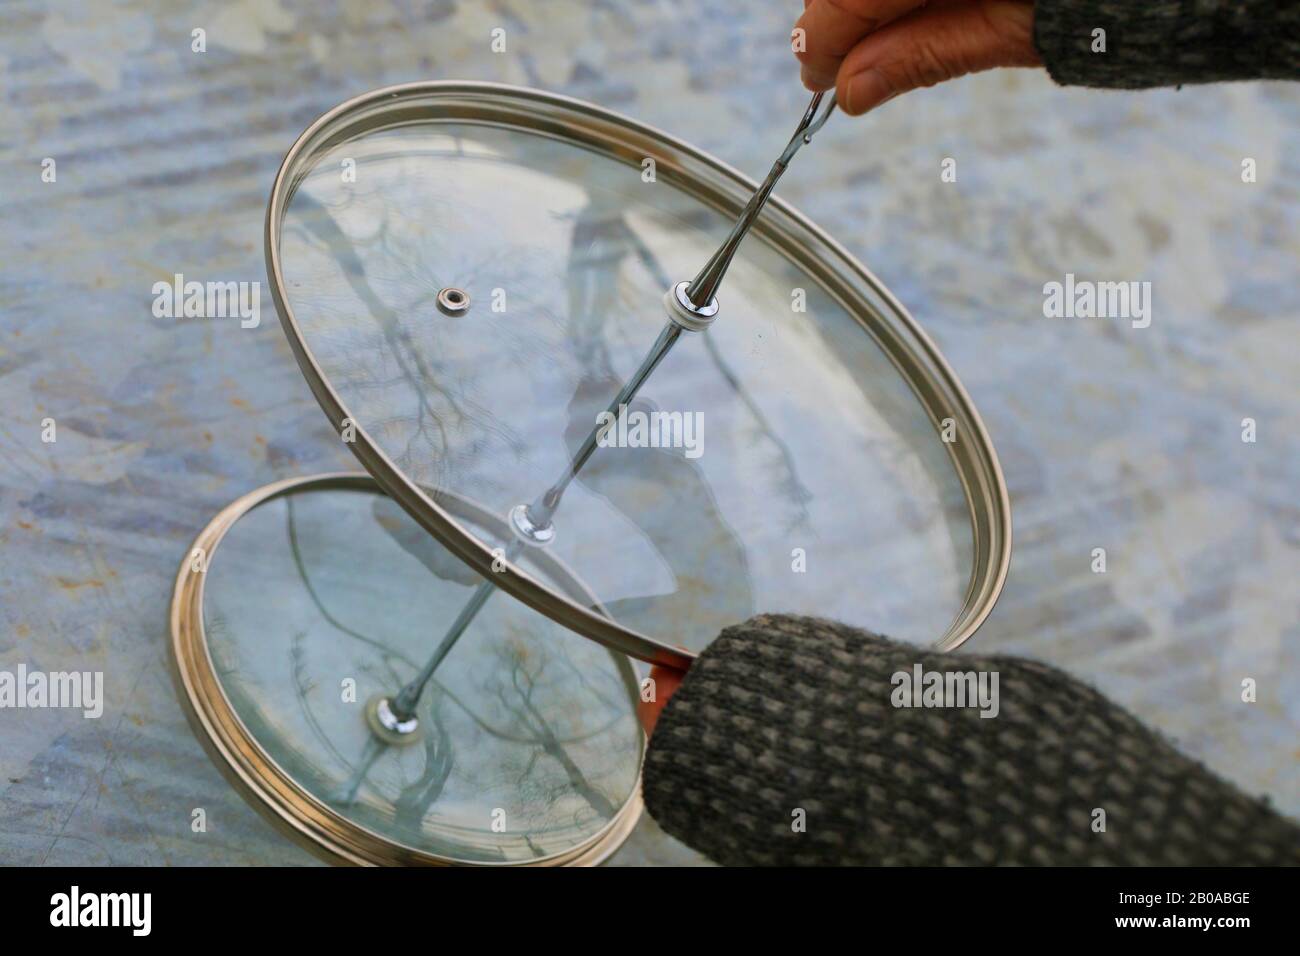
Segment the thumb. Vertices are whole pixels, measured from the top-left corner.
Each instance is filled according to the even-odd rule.
[[[974,72],[1005,66],[1034,66],[1042,64],[1033,46],[1033,6],[1022,0],[975,0],[971,2],[946,2],[918,10],[865,37],[845,58],[837,76],[837,104],[849,115],[859,115],[904,92]]]

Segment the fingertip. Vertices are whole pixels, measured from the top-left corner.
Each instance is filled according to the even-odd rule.
[[[857,73],[840,79],[837,84],[837,105],[847,114],[853,116],[862,115],[896,96],[899,92],[882,72],[875,68],[867,68]]]
[[[826,91],[834,86],[834,80],[828,81],[823,77],[812,71],[807,68],[801,70],[800,78],[802,85],[808,90],[815,93]]]
[[[837,79],[838,64],[832,67],[819,63],[807,63],[801,69],[800,77],[804,87],[813,92],[822,92],[835,87]]]
[[[859,115],[854,106],[852,90],[848,77],[837,79],[836,88],[836,108],[845,114],[851,116]]]

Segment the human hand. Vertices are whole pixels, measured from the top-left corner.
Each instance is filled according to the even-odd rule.
[[[849,115],[859,115],[904,92],[993,67],[1042,66],[1033,43],[1033,0],[804,0],[805,9],[792,34],[804,84],[815,92],[835,87],[837,106]]]
[[[659,665],[653,665],[649,676],[654,682],[654,699],[649,701],[641,699],[638,704],[638,716],[648,738],[652,735],[660,714],[669,699],[680,685],[685,675],[683,671]]]

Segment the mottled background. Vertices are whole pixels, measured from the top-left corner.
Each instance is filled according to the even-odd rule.
[[[760,175],[805,102],[787,42],[799,2],[485,2],[369,0],[168,3],[6,0],[0,9],[0,502],[0,668],[104,670],[107,712],[96,722],[71,711],[0,711],[0,863],[311,863],[313,858],[273,830],[226,785],[187,727],[166,671],[166,611],[175,567],[193,536],[228,500],[275,478],[353,466],[306,389],[270,309],[256,331],[229,321],[176,322],[151,317],[151,284],[176,272],[226,280],[262,280],[263,205],[282,152],[316,115],[353,94],[388,83],[440,77],[503,81],[565,92],[631,114]],[[1041,73],[979,76],[906,97],[864,120],[834,119],[780,190],[862,258],[933,335],[974,396],[1000,453],[1013,500],[1017,544],[1006,594],[971,648],[1033,654],[1092,681],[1216,770],[1300,813],[1300,630],[1295,583],[1300,576],[1297,430],[1300,90],[1273,83],[1133,94],[1056,90]],[[1043,318],[1042,285],[1069,272],[1092,280],[1150,280],[1155,302],[1151,328],[1133,330],[1124,320]],[[615,862],[690,863],[698,859],[645,820]],[[40,443],[40,419],[58,418],[58,443]],[[209,833],[190,833],[192,807],[208,809]],[[489,30],[507,28],[508,53],[490,53]],[[1259,681],[1258,703],[1239,701],[1243,677]],[[57,158],[58,182],[41,183],[41,158]],[[1109,572],[1091,573],[1091,550],[1107,548]],[[192,28],[207,29],[208,53],[190,52]],[[958,182],[939,181],[943,158],[957,159]],[[1258,442],[1241,442],[1242,418],[1257,420]],[[1257,161],[1258,182],[1242,183],[1242,158]],[[917,568],[916,599],[926,596],[925,568]]]

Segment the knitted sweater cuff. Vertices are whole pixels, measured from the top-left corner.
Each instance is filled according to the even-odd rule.
[[[1052,78],[1059,84],[1117,88],[1139,88],[1231,80],[1300,78],[1300,4],[1275,0],[1035,0],[1034,43]]]
[[[774,614],[728,628],[703,652],[661,714],[647,753],[642,786],[648,810],[666,831],[720,863],[745,865],[1010,864],[1046,865],[1300,864],[1300,828],[1192,761],[1103,695],[1049,665],[1019,658],[945,654],[897,643],[833,622]],[[968,675],[963,702],[931,695],[931,675]]]

